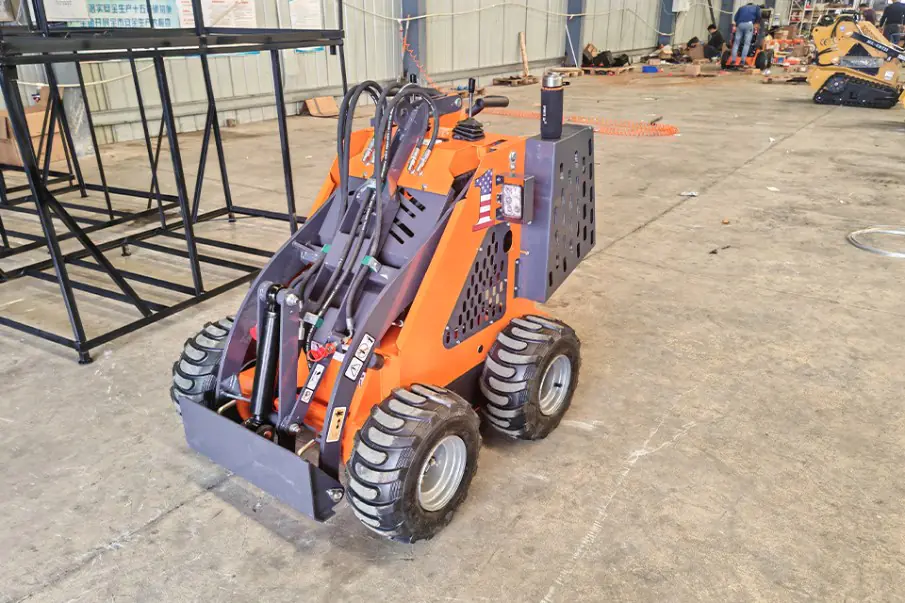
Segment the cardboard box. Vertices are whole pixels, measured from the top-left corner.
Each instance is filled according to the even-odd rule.
[[[652,58],[647,61],[648,65],[652,65],[656,66],[661,64],[661,59],[657,58]]]
[[[705,60],[704,47],[703,43],[700,43],[689,49],[688,48],[687,54],[693,61],[700,60]]]
[[[685,66],[685,75],[692,77],[697,77],[701,75],[702,70],[701,65],[697,64],[693,64]]]
[[[47,109],[47,87],[40,89],[40,100],[36,105],[25,108],[25,117],[27,126],[31,136],[32,146],[37,155],[39,152],[38,146],[43,142],[45,146],[51,129],[49,122],[42,141],[41,134]],[[18,166],[22,166],[23,164],[7,110],[0,110],[0,163]],[[58,128],[55,123],[53,129],[54,135],[53,146],[51,152],[51,162],[65,160],[64,142]],[[44,150],[39,150],[42,156]],[[43,155],[41,158],[43,164]]]

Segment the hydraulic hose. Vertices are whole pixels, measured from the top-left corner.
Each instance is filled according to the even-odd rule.
[[[430,140],[425,151],[426,156],[430,154],[437,140],[439,127],[439,116],[437,108],[428,91],[418,88],[408,90],[405,85],[394,98],[389,107],[389,112],[386,120],[382,120],[375,126],[388,133],[392,131],[393,123],[395,116],[396,105],[403,96],[411,96],[420,98],[427,103],[433,120],[433,126]],[[381,195],[392,158],[388,157],[386,163],[379,165],[376,158],[380,157],[380,149],[375,149],[375,184],[376,210],[374,231],[369,246],[368,255],[372,257],[376,256],[380,246],[383,217],[382,212],[383,206]],[[356,267],[357,271],[349,288],[346,299],[345,316],[347,330],[350,336],[355,332],[354,315],[360,293],[367,275],[368,266],[361,265]],[[421,134],[413,152],[417,152],[422,144],[423,134]],[[375,141],[379,133],[375,129]],[[367,217],[363,226],[366,230]],[[378,164],[381,169],[378,177]]]
[[[351,144],[351,127],[357,102],[361,94],[366,91],[373,98],[379,98],[378,91],[382,94],[383,90],[376,82],[366,81],[353,88],[343,99],[340,110],[339,123],[337,130],[337,150],[339,169],[339,200],[340,206],[334,238],[338,233],[347,209],[348,200],[349,162],[350,158],[348,150]],[[323,301],[331,289],[339,279],[341,270],[346,261],[352,240],[348,240],[338,261],[337,267],[331,276],[319,297],[312,301],[315,312],[320,312],[323,306]],[[362,207],[355,219],[356,223],[360,220]],[[318,268],[318,274],[323,268],[323,262]]]

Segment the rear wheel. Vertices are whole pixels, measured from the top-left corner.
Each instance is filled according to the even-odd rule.
[[[181,414],[180,403],[195,403],[212,409],[216,408],[218,402],[215,398],[216,382],[222,356],[233,322],[233,317],[227,317],[218,321],[207,323],[200,332],[186,341],[181,357],[173,366],[173,378],[170,393],[177,410]]]
[[[430,538],[450,522],[456,509],[465,498],[477,465],[477,457],[480,446],[479,419],[471,405],[456,394],[443,388],[414,384],[410,389],[397,389],[373,410],[358,434],[348,466],[349,497],[354,513],[368,528],[385,537],[405,543]]]
[[[721,56],[721,68],[726,69],[729,65],[729,61],[731,57],[731,52],[728,50],[724,50]]]
[[[580,342],[573,329],[561,322],[537,316],[526,316],[514,319],[500,334],[488,353],[480,382],[481,390],[488,403],[481,409],[485,418],[495,429],[510,437],[530,440],[544,438],[558,425],[570,406],[573,394],[577,385],[580,366]]]
[[[758,53],[755,57],[755,67],[760,70],[767,69],[772,66],[773,56],[773,50],[763,50]]]

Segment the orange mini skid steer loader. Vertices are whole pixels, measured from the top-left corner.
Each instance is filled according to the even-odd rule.
[[[553,431],[570,405],[580,368],[580,343],[572,328],[546,315],[535,303],[546,301],[595,245],[594,145],[592,128],[565,124],[558,139],[488,134],[474,117],[485,107],[509,105],[504,97],[471,98],[467,111],[461,98],[410,84],[388,90],[367,81],[348,92],[340,108],[336,159],[315,203],[312,215],[262,269],[235,317],[211,323],[187,342],[175,366],[171,396],[180,409],[189,446],[318,521],[332,517],[335,505],[346,495],[358,519],[380,535],[407,542],[430,537],[450,521],[475,472],[480,443],[479,416],[492,428],[512,438],[539,439]],[[377,106],[371,128],[352,132],[351,123],[361,95],[369,95]]]

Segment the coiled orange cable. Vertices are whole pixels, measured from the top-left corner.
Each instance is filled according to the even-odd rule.
[[[574,115],[565,115],[564,121],[570,123],[581,124],[593,126],[596,133],[605,135],[635,137],[662,137],[673,136],[679,133],[679,129],[671,125],[658,123],[654,124],[643,122],[612,120]],[[483,114],[490,114],[511,117],[533,119],[540,119],[540,113],[535,111],[524,111],[500,108],[487,108],[482,111]]]

